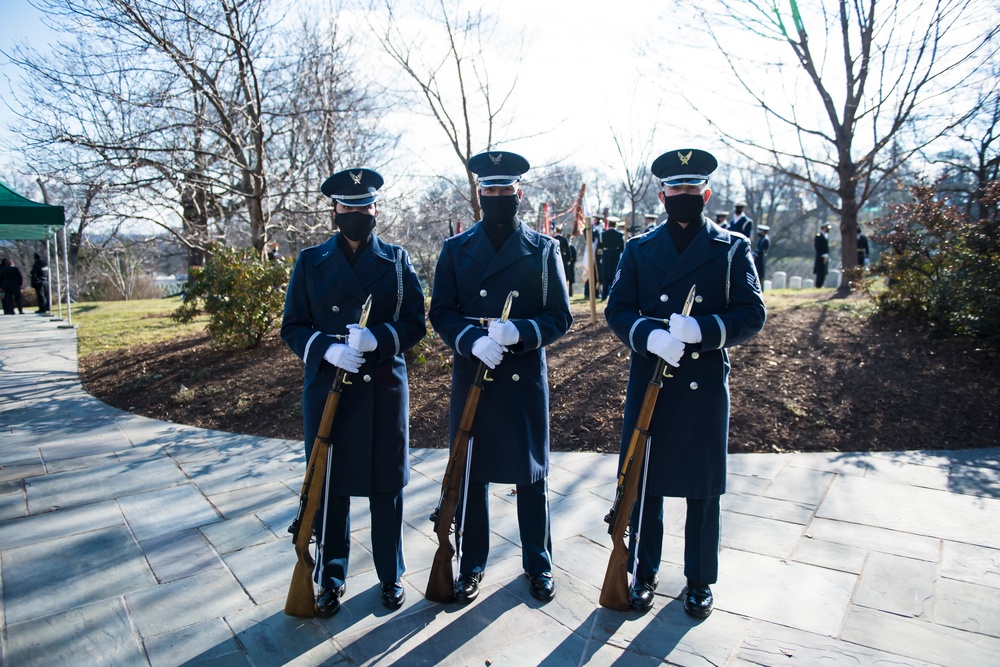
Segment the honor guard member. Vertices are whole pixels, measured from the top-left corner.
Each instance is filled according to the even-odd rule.
[[[727,211],[719,211],[715,213],[715,221],[718,226],[723,229],[728,229],[729,225],[727,221],[728,215]]]
[[[688,583],[681,595],[686,613],[704,619],[714,609],[710,585],[717,581],[720,538],[720,496],[725,490],[730,405],[728,379],[730,364],[727,349],[751,339],[764,325],[765,309],[747,238],[725,230],[702,216],[703,208],[711,196],[707,178],[717,165],[715,157],[704,151],[687,148],[663,153],[650,167],[661,186],[659,197],[668,215],[667,223],[627,244],[605,313],[609,326],[632,351],[620,454],[625,456],[658,355],[666,361],[671,376],[665,380],[649,426],[648,465],[631,515],[629,569],[635,574],[629,597],[632,608],[646,611],[652,606],[662,549],[664,496],[686,498],[684,571]],[[689,318],[680,314],[692,284],[698,290]]]
[[[729,230],[739,233],[746,237],[748,240],[752,239],[753,227],[753,222],[745,213],[746,204],[740,203],[735,205],[734,210],[735,214],[734,219],[729,226]]]
[[[603,232],[598,245],[602,258],[601,283],[601,298],[606,300],[625,244],[624,234],[620,231],[624,228],[624,222],[620,220],[609,220],[609,229]]]
[[[453,443],[466,401],[480,361],[492,370],[479,401],[470,442],[471,458],[464,506],[456,512],[461,537],[458,544],[459,575],[455,588],[456,601],[466,603],[476,599],[487,562],[490,539],[488,504],[490,482],[516,485],[517,514],[522,548],[522,564],[532,597],[546,602],[555,596],[547,490],[549,463],[549,398],[545,347],[566,333],[572,321],[558,242],[521,224],[516,215],[523,195],[519,179],[530,168],[527,160],[514,152],[492,151],[471,157],[467,168],[477,175],[483,218],[472,228],[444,242],[437,265],[429,313],[431,324],[454,353],[450,406],[450,436]],[[509,293],[515,294],[507,323],[498,321]]]
[[[822,288],[829,269],[829,236],[830,224],[824,223],[820,226],[820,230],[816,235],[814,239],[815,261],[814,260],[815,288]]]
[[[302,406],[307,462],[317,433],[327,395],[338,369],[349,372],[332,427],[328,462],[329,482],[315,525],[318,549],[314,579],[323,588],[315,606],[317,615],[326,619],[339,611],[348,573],[350,542],[349,502],[352,496],[369,498],[373,560],[381,586],[381,603],[389,609],[399,609],[406,597],[400,580],[405,570],[402,545],[403,488],[409,479],[408,420],[408,379],[403,353],[421,340],[426,333],[423,292],[406,250],[387,243],[376,234],[378,191],[384,181],[376,171],[362,168],[337,172],[323,183],[320,191],[334,201],[333,221],[339,229],[328,241],[300,252],[287,290],[281,337],[305,364]],[[362,306],[371,295],[371,308],[366,328],[358,328]]]
[[[758,238],[755,246],[753,250],[753,258],[758,277],[763,282],[766,277],[766,265],[771,243],[768,234],[770,228],[766,225],[761,224],[757,226]]]
[[[857,248],[858,266],[863,268],[868,262],[870,254],[870,246],[868,238],[864,234],[861,226],[859,224],[857,232]]]

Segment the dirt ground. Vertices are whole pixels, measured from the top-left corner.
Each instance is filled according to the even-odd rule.
[[[869,321],[857,317],[836,298],[817,305],[770,313],[764,330],[752,342],[732,349],[730,452],[853,451],[978,448],[1000,445],[1000,349],[975,340],[940,340],[901,324]],[[302,439],[300,391],[303,364],[277,337],[246,353],[232,353],[211,346],[207,334],[80,359],[81,378],[87,391],[108,404],[149,417],[225,431],[290,439]],[[597,325],[591,324],[588,311],[579,311],[568,334],[547,348],[551,397],[551,447],[558,451],[618,451],[630,353],[608,328],[599,309]],[[447,418],[451,355],[438,338],[429,336],[416,350],[425,360],[410,359],[411,447],[448,447]]]

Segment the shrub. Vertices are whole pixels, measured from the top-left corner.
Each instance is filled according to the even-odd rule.
[[[207,330],[213,341],[229,349],[248,349],[257,346],[273,328],[282,316],[285,293],[292,267],[291,260],[263,260],[254,248],[235,248],[214,245],[210,258],[202,268],[195,267],[190,270],[182,304],[171,317],[181,322],[189,322],[203,309],[209,316]]]
[[[1000,199],[1000,183],[992,182],[982,198],[983,219],[972,220],[958,208],[950,205],[939,197],[934,187],[923,185],[912,188],[915,201],[895,207],[890,215],[875,222],[873,240],[885,248],[873,270],[886,278],[887,289],[873,296],[877,312],[886,316],[900,316],[950,335],[968,335],[1000,339],[1000,218],[997,214],[997,204]]]

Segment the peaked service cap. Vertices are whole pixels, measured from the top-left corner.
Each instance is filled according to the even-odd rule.
[[[718,166],[717,159],[708,152],[697,149],[680,149],[666,152],[659,156],[651,165],[651,171],[660,181],[662,185],[670,185],[701,184],[707,182],[709,176]]]
[[[518,182],[523,174],[529,170],[530,166],[525,158],[515,153],[504,151],[488,151],[474,156],[467,163],[468,169],[477,175],[479,184],[484,187],[503,187],[512,185]]]
[[[378,191],[385,181],[377,171],[365,168],[344,170],[336,173],[325,180],[321,186],[321,192],[335,201],[345,206],[362,207],[374,203],[378,198]]]

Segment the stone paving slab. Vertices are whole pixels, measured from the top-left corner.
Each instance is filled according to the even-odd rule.
[[[132,536],[124,526],[114,526],[41,543],[3,550],[5,622],[13,624],[50,614],[154,585],[156,581]]]
[[[6,651],[9,665],[20,667],[50,667],[54,665],[113,665],[125,667],[148,665],[141,649],[138,638],[132,629],[129,614],[121,598],[110,598],[66,610],[41,618],[7,626]]]
[[[282,612],[295,558],[286,528],[294,516],[304,467],[301,443],[217,432],[148,420],[96,403],[76,381],[75,333],[39,320],[27,334],[0,320],[0,665],[381,665],[385,664],[598,665],[994,665],[1000,644],[1000,450],[731,455],[723,515],[721,566],[714,615],[700,623],[682,612],[684,499],[666,499],[664,551],[653,610],[646,614],[603,610],[598,601],[611,544],[603,517],[613,496],[617,456],[592,453],[553,453],[550,489],[557,598],[546,605],[531,599],[521,566],[515,499],[508,484],[490,488],[491,554],[480,598],[469,606],[431,604],[422,596],[437,543],[428,515],[438,503],[447,450],[415,450],[404,501],[405,605],[394,614],[381,607],[370,547],[370,515],[364,498],[351,503],[352,549],[347,593],[341,613],[329,620],[290,618]]]
[[[976,633],[955,629],[921,620],[917,620],[879,611],[856,607],[851,610],[841,636],[846,641],[917,660],[924,660],[934,664],[959,666],[970,665],[995,665],[1000,651],[1000,639]]]

